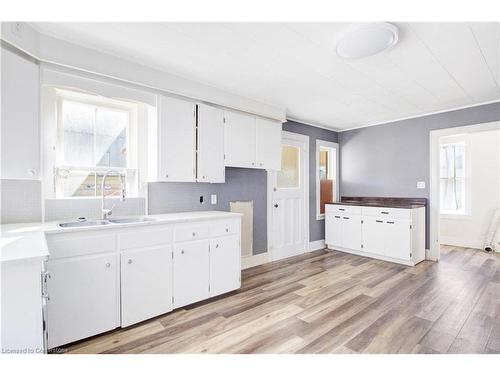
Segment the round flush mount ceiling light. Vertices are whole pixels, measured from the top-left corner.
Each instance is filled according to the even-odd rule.
[[[338,41],[336,49],[337,55],[342,58],[349,59],[356,59],[371,56],[391,48],[398,42],[398,28],[390,23],[382,23],[377,23],[359,24],[347,30]]]

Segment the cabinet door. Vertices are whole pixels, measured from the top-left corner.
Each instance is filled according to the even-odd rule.
[[[174,293],[174,308],[184,306],[205,299],[209,298],[209,240],[201,240],[199,241],[193,241],[175,244],[174,247],[173,271],[174,277],[173,281]]]
[[[198,140],[197,175],[197,181],[202,182],[220,183],[225,181],[224,146],[224,115],[223,110],[202,104],[198,104]]]
[[[342,247],[342,219],[340,215],[334,215],[333,213],[329,213],[325,215],[325,240],[326,244],[335,247]]]
[[[51,276],[47,283],[47,289],[50,299],[47,304],[48,332],[48,347],[52,348],[104,332],[119,327],[119,294],[118,290],[119,274],[117,263],[117,253],[61,259],[48,262],[47,269]]]
[[[128,250],[121,253],[121,325],[124,327],[165,313],[172,310],[172,245],[164,245],[141,249]]]
[[[215,296],[240,288],[241,272],[241,260],[240,239],[239,235],[219,237],[211,240],[210,249],[210,297]]]
[[[361,250],[361,217],[356,215],[347,215],[343,214],[342,217],[342,247],[349,249],[357,250]]]
[[[231,112],[225,112],[225,165],[232,167],[245,167],[250,168],[255,167],[255,160],[256,144],[255,117],[247,115]]]
[[[35,179],[39,177],[40,161],[39,98],[39,69],[38,65],[4,48],[1,48],[1,121],[2,127],[1,148],[1,170],[3,179]]]
[[[363,216],[362,233],[362,237],[363,251],[380,255],[384,255],[385,241],[385,229],[386,227],[384,221],[385,218],[372,216]]]
[[[256,118],[256,167],[271,170],[281,170],[281,134],[282,128],[281,123],[274,121]]]
[[[384,225],[386,228],[385,232],[386,236],[385,250],[384,255],[393,258],[409,260],[410,259],[411,245],[411,237],[410,220],[404,219],[390,218],[392,219],[386,219]]]
[[[195,123],[196,117],[195,104],[190,102],[162,96],[160,103],[160,117],[159,132],[160,136],[159,149],[159,180],[164,181],[191,182],[195,181],[195,155],[196,151],[195,134]]]

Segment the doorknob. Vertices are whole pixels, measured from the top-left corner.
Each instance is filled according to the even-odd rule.
[[[278,204],[274,204],[274,207],[277,208],[278,208]]]

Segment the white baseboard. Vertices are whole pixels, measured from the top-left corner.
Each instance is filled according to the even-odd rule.
[[[465,238],[455,237],[441,236],[440,239],[440,244],[445,245],[455,246],[462,247],[478,249],[483,249],[483,241],[481,240]]]
[[[309,252],[326,248],[325,241],[324,239],[320,240],[310,242],[309,247]]]
[[[268,252],[264,252],[264,253],[248,256],[244,256],[241,261],[242,269],[245,269],[253,267],[270,262],[271,260]]]

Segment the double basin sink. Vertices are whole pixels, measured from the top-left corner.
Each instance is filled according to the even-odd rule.
[[[75,221],[69,222],[60,223],[59,226],[63,228],[86,227],[122,224],[129,224],[149,222],[155,221],[156,219],[145,217],[134,217],[132,218],[115,218],[100,220],[102,219],[94,220],[89,220],[83,219]]]

